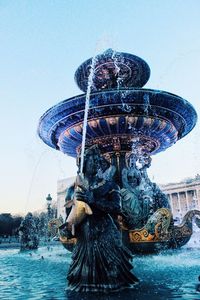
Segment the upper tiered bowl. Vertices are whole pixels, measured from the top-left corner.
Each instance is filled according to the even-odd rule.
[[[97,143],[101,145],[103,153],[120,152],[130,152],[135,142],[140,150],[151,154],[155,154],[165,150],[190,132],[196,124],[197,118],[196,112],[192,105],[184,99],[176,95],[163,91],[148,89],[143,89],[142,86],[148,81],[150,74],[150,70],[146,62],[140,58],[131,54],[115,52],[110,49],[104,53],[95,57],[95,62],[90,59],[83,63],[77,70],[75,74],[75,79],[79,87],[85,92],[87,91],[89,74],[93,63],[93,74],[88,115],[87,126],[86,144],[91,145]],[[75,158],[81,147],[86,94],[82,94],[68,99],[61,102],[49,109],[40,119],[38,130],[39,135],[44,142],[51,147],[59,150]]]

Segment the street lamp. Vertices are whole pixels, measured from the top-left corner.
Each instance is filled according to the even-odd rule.
[[[46,196],[47,204],[47,209],[48,215],[48,219],[50,219],[51,215],[51,206],[52,198],[50,194],[48,194],[47,198]]]

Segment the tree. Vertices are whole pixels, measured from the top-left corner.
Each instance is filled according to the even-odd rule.
[[[12,234],[13,223],[13,219],[10,213],[5,213],[0,215],[0,235],[5,236],[11,236]]]

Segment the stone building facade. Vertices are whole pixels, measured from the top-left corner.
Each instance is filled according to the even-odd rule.
[[[200,176],[198,173],[195,178],[189,178],[185,180],[178,183],[170,183],[166,185],[160,185],[160,187],[163,191],[168,196],[172,210],[174,218],[181,219],[183,218],[187,211],[194,209],[200,210]]]
[[[173,215],[175,219],[181,220],[186,213],[188,211],[192,209],[196,209],[200,210],[200,176],[199,174],[194,178],[188,178],[188,179],[178,183],[171,183],[164,185],[160,185],[160,187],[164,193],[166,193],[169,199],[171,206]],[[68,187],[74,183],[76,177],[70,177],[70,178],[59,180],[57,184],[57,204],[58,218],[61,214],[64,220],[66,216],[65,213],[64,203],[65,205],[65,197]]]

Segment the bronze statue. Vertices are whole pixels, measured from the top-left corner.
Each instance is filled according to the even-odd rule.
[[[133,227],[142,226],[142,203],[140,198],[141,192],[140,186],[141,182],[141,175],[139,171],[136,166],[136,157],[132,154],[128,156],[127,163],[127,167],[123,168],[122,173],[122,184],[123,186],[121,190],[122,204],[123,210],[126,216],[126,223],[128,223],[128,227]]]
[[[160,208],[166,208],[170,209],[170,205],[166,196],[155,183],[152,183],[148,176],[147,171],[151,164],[151,157],[145,153],[139,157],[138,157],[132,153],[128,156],[127,161],[127,167],[122,170],[122,182],[123,186],[121,190],[122,202],[123,209],[126,216],[125,220],[127,224],[129,229],[138,229],[143,227],[151,216]]]
[[[116,222],[117,217],[121,212],[120,200],[121,202],[119,186],[112,180],[112,176],[105,177],[98,174],[104,174],[110,167],[109,163],[102,157],[98,147],[93,146],[85,151],[83,173],[82,177],[78,175],[74,193],[75,201],[85,202],[92,209],[92,214],[86,215],[82,221],[75,226],[75,233],[77,240],[72,256],[72,260],[67,277],[69,282],[69,289],[76,291],[100,291],[104,292],[121,290],[121,289],[133,286],[138,280],[131,271],[132,265],[130,261],[132,256],[128,249],[122,244],[121,235],[117,227]]]

